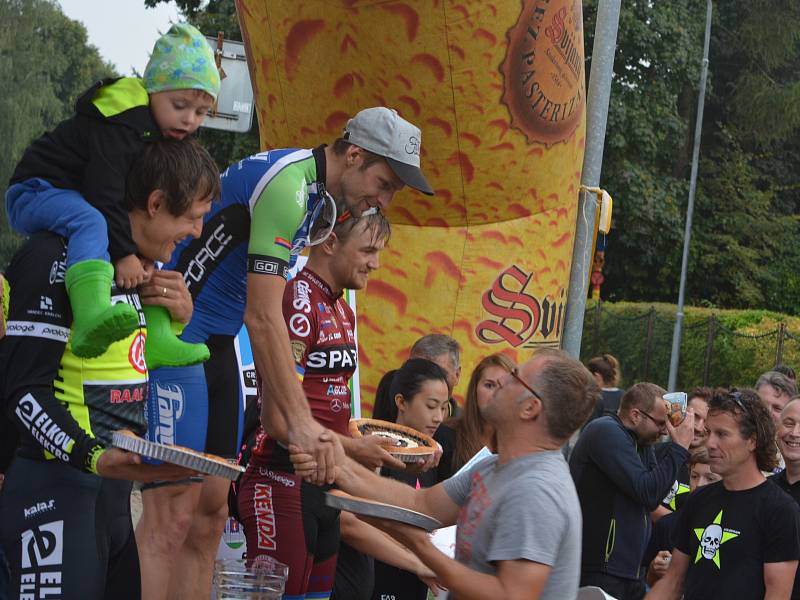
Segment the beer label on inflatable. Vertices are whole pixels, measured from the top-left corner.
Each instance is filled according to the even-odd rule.
[[[550,145],[566,141],[575,131],[581,121],[585,105],[585,90],[583,64],[583,41],[581,0],[523,0],[521,13],[517,22],[507,33],[508,44],[506,56],[500,68],[504,81],[503,102],[509,110],[512,126],[524,133],[529,143],[538,142]]]

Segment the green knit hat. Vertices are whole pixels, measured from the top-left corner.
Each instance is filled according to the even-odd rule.
[[[215,62],[214,52],[201,32],[189,24],[184,23],[173,25],[166,34],[160,37],[156,43],[144,73],[144,85],[148,93],[188,89],[202,90],[216,99],[220,89],[220,77]]]

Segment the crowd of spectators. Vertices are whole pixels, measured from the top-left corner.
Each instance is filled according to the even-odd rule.
[[[800,407],[794,371],[783,364],[759,376],[751,389],[698,387],[687,393],[687,412],[681,423],[671,421],[663,389],[651,383],[636,383],[622,394],[617,411],[597,408],[579,437],[570,456],[570,467],[581,503],[583,522],[581,585],[596,586],[618,600],[638,600],[642,598],[800,598],[800,587],[795,578],[800,549],[800,511],[799,507]],[[610,382],[608,365],[619,366],[608,354],[589,360],[589,367],[604,387]]]

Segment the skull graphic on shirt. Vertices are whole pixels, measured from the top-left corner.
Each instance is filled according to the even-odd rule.
[[[704,528],[694,528],[694,532],[699,542],[694,563],[698,563],[703,558],[712,561],[717,568],[721,568],[720,550],[722,545],[731,540],[740,536],[741,532],[723,526],[722,522],[723,510],[720,510],[712,522]]]
[[[717,552],[720,546],[722,535],[722,528],[716,524],[710,524],[704,531],[700,541],[703,557],[707,559],[713,559]]]

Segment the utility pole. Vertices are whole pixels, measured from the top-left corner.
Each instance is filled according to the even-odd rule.
[[[600,0],[598,6],[587,98],[586,146],[582,171],[582,186],[598,188],[601,172],[617,35],[622,0]],[[565,325],[561,347],[572,356],[579,359],[585,309],[588,290],[589,272],[592,262],[592,249],[597,204],[595,194],[585,190],[579,193],[579,206],[569,285]]]
[[[680,355],[680,347],[682,331],[682,325],[689,252],[699,159],[707,75],[712,13],[712,0],[707,0],[706,22],[697,111],[688,201],[685,228],[679,292],[673,336],[668,382],[668,391],[675,392]]]

